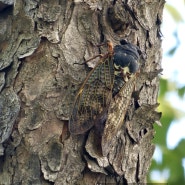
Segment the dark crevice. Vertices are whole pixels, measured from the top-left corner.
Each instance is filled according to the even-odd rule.
[[[13,10],[13,4],[11,5],[5,4],[1,2],[0,3],[0,15],[4,14],[8,15],[12,14]]]
[[[98,27],[100,34],[100,43],[104,42],[105,38],[104,34],[103,33],[103,27],[101,21],[102,23],[102,16],[99,12],[98,17]]]
[[[112,5],[113,3],[113,6],[116,4],[117,0],[113,0]]]
[[[139,183],[139,176],[138,178],[139,174],[139,169],[140,163],[139,159],[140,161],[139,155],[139,153],[137,159],[136,173],[135,178],[137,183]]]
[[[126,11],[128,11],[133,20],[133,27],[135,30],[139,30],[135,24],[134,21],[135,19],[143,29],[143,30],[147,31],[147,29],[139,20],[136,15],[136,14],[130,7],[127,3],[129,1],[125,1],[124,3],[123,1],[123,6],[124,6]]]

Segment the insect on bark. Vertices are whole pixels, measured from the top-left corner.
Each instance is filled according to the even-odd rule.
[[[111,142],[112,135],[116,133],[120,127],[124,120],[125,114],[131,98],[132,90],[133,92],[136,77],[136,73],[139,68],[138,59],[139,61],[139,51],[138,47],[124,40],[120,40],[120,45],[113,46],[111,42],[107,40],[108,53],[102,56],[99,61],[96,65],[90,72],[84,81],[77,94],[69,121],[69,129],[72,134],[83,134],[91,128],[96,124],[102,124],[106,121],[104,131],[102,137],[102,147],[104,144],[103,150],[105,154],[107,153],[107,149],[106,149]]]

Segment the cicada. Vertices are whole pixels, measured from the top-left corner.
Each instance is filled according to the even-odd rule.
[[[90,72],[84,81],[77,94],[75,100],[71,115],[69,121],[69,129],[72,134],[82,134],[89,130],[96,124],[102,124],[106,122],[117,121],[119,119],[123,120],[124,115],[121,113],[126,114],[121,111],[127,109],[122,107],[118,107],[115,109],[120,109],[119,113],[120,115],[115,114],[119,118],[116,120],[112,120],[108,114],[114,114],[112,112],[115,107],[116,96],[119,96],[119,91],[126,92],[128,91],[123,89],[125,85],[130,83],[131,76],[135,75],[138,70],[139,66],[138,62],[139,58],[139,52],[138,47],[124,40],[121,40],[119,45],[114,46],[110,41],[107,41],[108,51],[105,55],[103,55],[95,66]],[[105,133],[104,139],[105,143],[108,137]],[[126,105],[122,101],[121,106],[128,106],[128,102]],[[126,100],[123,98],[121,98],[121,101]],[[130,89],[128,93],[130,93]]]

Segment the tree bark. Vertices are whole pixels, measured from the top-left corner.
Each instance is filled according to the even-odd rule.
[[[6,1],[0,0],[0,7],[0,119],[0,184],[45,184],[111,184],[145,183],[154,150],[152,142],[154,135],[153,123],[160,119],[161,114],[156,111],[159,86],[158,74],[161,68],[161,38],[160,27],[164,0],[152,0],[138,1],[134,0],[100,1],[81,0],[67,1],[63,0],[53,1],[46,0],[42,1],[23,0],[17,1]],[[109,38],[116,45],[122,37],[140,48],[142,55],[140,63],[141,67],[136,86],[122,127],[113,138],[114,145],[105,157],[97,152],[94,131],[93,129],[82,135],[71,135],[68,130],[68,121],[76,93],[88,73],[87,65],[77,65],[73,63],[82,63],[87,59],[98,54],[100,50],[96,45]],[[92,67],[98,59],[88,63]],[[100,53],[105,53],[107,48],[103,47]]]

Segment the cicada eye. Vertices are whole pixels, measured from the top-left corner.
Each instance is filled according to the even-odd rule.
[[[125,45],[128,44],[128,41],[124,39],[121,39],[120,42],[121,45]]]

